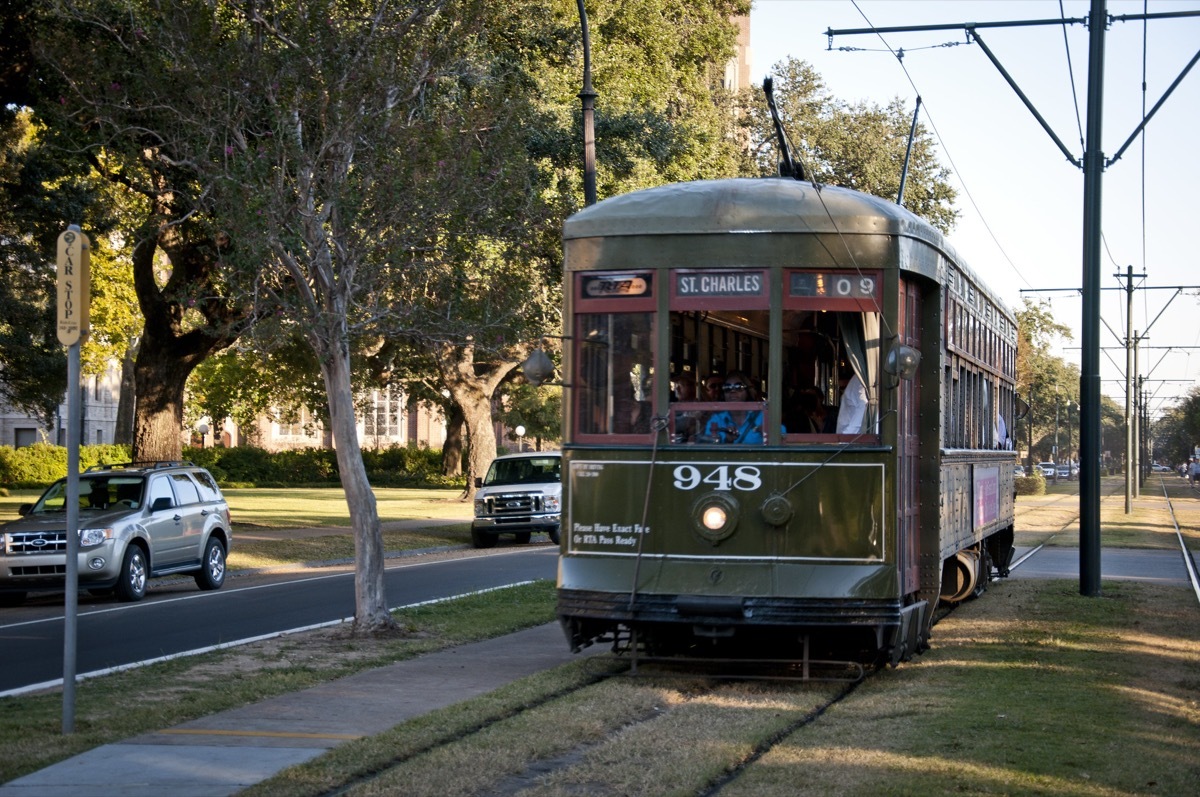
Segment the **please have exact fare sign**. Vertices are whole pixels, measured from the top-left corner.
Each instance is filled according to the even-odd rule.
[[[89,331],[90,267],[90,241],[76,225],[72,225],[60,235],[57,244],[57,337],[64,346],[76,345]]]

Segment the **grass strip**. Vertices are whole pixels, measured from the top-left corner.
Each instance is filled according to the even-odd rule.
[[[1082,597],[1074,582],[1015,580],[995,585],[983,599],[965,605],[936,627],[933,648],[918,660],[867,682],[849,699],[830,709],[825,721],[799,731],[721,793],[727,797],[801,795],[1065,795],[1195,794],[1200,780],[1200,632],[1194,601],[1187,590],[1127,582],[1105,582],[1102,598]]]
[[[965,604],[937,626],[933,648],[917,659],[870,679],[820,718],[785,737],[720,789],[723,796],[992,794],[1097,797],[1136,794],[1193,794],[1200,779],[1200,635],[1193,598],[1183,588],[1106,581],[1102,598],[1082,597],[1073,582],[1030,580],[999,582],[980,600]],[[695,683],[617,678],[575,690],[589,675],[585,663],[575,663],[403,724],[371,739],[351,742],[246,792],[254,797],[327,794],[528,797],[575,794],[696,795],[747,760],[758,746],[788,729],[838,689],[828,684],[730,684],[697,689]]]
[[[76,687],[75,734],[62,735],[62,691],[0,699],[0,784],[98,746],[169,727],[194,719],[452,646],[499,636],[554,620],[554,583],[546,581],[394,613],[403,630],[393,636],[367,639],[349,637],[347,628],[338,627],[273,639],[81,681]]]

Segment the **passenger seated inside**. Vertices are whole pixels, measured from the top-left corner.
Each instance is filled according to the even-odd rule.
[[[763,444],[763,419],[761,410],[728,410],[715,413],[709,419],[705,427],[705,436],[717,442],[743,444]],[[759,394],[749,378],[741,371],[732,371],[726,376],[722,389],[725,401],[734,402],[759,401]]]
[[[676,411],[674,415],[674,442],[681,443],[694,441],[701,431],[701,413],[690,411]],[[689,373],[683,373],[674,380],[674,387],[672,401],[683,402],[697,402],[695,378]]]
[[[829,412],[819,391],[815,388],[805,388],[800,391],[798,398],[800,417],[800,423],[796,432],[803,434],[829,434],[836,432],[836,419],[833,414]]]

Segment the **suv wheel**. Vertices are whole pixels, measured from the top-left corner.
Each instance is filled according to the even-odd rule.
[[[548,536],[551,542],[556,545],[560,545],[560,527],[556,526],[548,531]]]
[[[146,557],[142,548],[135,544],[131,544],[126,549],[119,577],[114,590],[118,600],[129,602],[138,601],[145,597],[147,587],[148,569]]]
[[[200,590],[214,590],[222,587],[226,573],[226,556],[225,549],[220,540],[210,537],[205,547],[201,569],[193,576]]]
[[[531,532],[517,532],[514,536],[517,544],[529,544],[531,537]]]
[[[493,547],[497,544],[497,539],[496,535],[483,531],[472,529],[471,533],[473,546],[480,549]]]

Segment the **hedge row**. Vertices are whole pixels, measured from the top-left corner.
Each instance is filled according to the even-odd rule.
[[[271,487],[336,486],[340,484],[335,451],[328,449],[306,449],[271,453],[255,447],[185,449],[182,458],[207,468],[222,485]],[[464,478],[449,479],[441,475],[442,451],[412,446],[393,446],[386,449],[362,451],[369,481],[375,486],[464,486]],[[20,448],[0,445],[0,485],[25,488],[45,486],[66,475],[67,463],[66,448],[40,443]],[[80,447],[80,471],[95,465],[129,462],[131,457],[128,446],[99,445]]]

